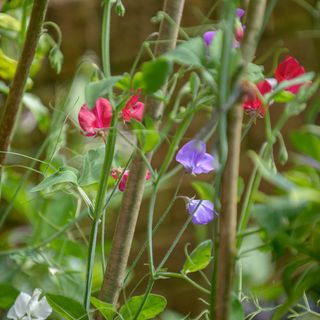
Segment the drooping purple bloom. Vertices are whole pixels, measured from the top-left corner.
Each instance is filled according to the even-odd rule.
[[[176,161],[182,164],[186,170],[186,172],[196,175],[196,174],[207,173],[214,170],[214,159],[212,155],[206,153],[206,146],[204,141],[191,140],[181,148],[178,152],[176,156]]]
[[[245,10],[241,8],[237,8],[236,11],[236,15],[240,20],[242,18],[245,13]]]
[[[211,44],[216,34],[216,31],[208,31],[203,34],[203,39],[205,43],[205,44],[208,48]]]
[[[214,211],[214,207],[212,202],[208,200],[190,200],[187,205],[187,208],[190,215],[192,215],[192,222],[195,224],[206,224],[213,220],[214,216],[215,215],[219,215]]]

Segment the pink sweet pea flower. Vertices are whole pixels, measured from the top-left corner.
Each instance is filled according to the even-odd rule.
[[[81,128],[86,136],[95,136],[102,132],[107,130],[110,126],[112,117],[112,108],[110,102],[106,99],[102,98],[98,98],[94,106],[90,111],[87,104],[85,104],[81,107],[79,112],[78,117],[79,124]]]
[[[237,22],[235,30],[235,41],[239,44],[242,40],[244,36],[245,27],[242,25],[240,21],[238,22]]]
[[[133,119],[140,121],[142,120],[144,109],[144,103],[140,102],[139,99],[139,93],[137,93],[130,98],[123,109],[121,115],[123,119],[126,122],[130,122],[132,118]]]
[[[122,176],[121,180],[118,186],[119,190],[122,192],[126,191],[125,190],[125,189],[129,174],[129,170],[125,170],[125,171]],[[120,168],[118,169],[113,169],[111,173],[112,177],[116,180],[119,179],[122,173],[122,169]],[[151,178],[150,170],[149,169],[146,176],[146,180],[150,180]]]
[[[243,103],[243,108],[246,113],[254,113],[259,112],[259,117],[264,117],[265,113],[266,110],[262,104],[262,102],[257,95],[253,95],[255,96],[246,96]],[[272,86],[267,80],[263,80],[256,85],[261,95],[264,95],[272,90]]]
[[[280,82],[287,80],[291,80],[305,73],[304,69],[299,63],[296,59],[289,55],[286,59],[279,64],[275,72],[275,77],[279,84]],[[299,88],[304,84],[302,83],[300,84],[294,85],[285,89],[285,90],[295,94],[299,91]]]

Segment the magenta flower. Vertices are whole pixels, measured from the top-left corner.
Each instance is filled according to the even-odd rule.
[[[214,217],[214,215],[219,215],[214,211],[214,207],[212,202],[208,200],[196,200],[190,199],[187,205],[187,209],[190,215],[192,215],[192,222],[195,224],[206,224],[212,221]]]
[[[133,119],[140,121],[142,120],[144,109],[144,103],[140,102],[139,99],[139,93],[133,95],[126,104],[122,111],[121,115],[123,119],[126,122],[130,122],[132,118]]]
[[[129,175],[129,170],[125,170],[125,171],[122,176],[121,180],[119,183],[118,187],[121,192],[124,192],[125,190],[126,185]],[[111,175],[115,180],[119,179],[122,173],[122,169],[120,168],[118,169],[113,169],[111,173]],[[150,180],[151,178],[150,170],[148,170],[146,177],[146,181]]]
[[[260,117],[263,118],[266,112],[266,108],[264,107],[262,102],[258,96],[256,95],[250,96],[246,95],[244,99],[243,104],[243,108],[246,113],[251,114],[255,114],[258,112]],[[256,86],[259,91],[261,94],[263,96],[271,91],[272,91],[272,87],[271,83],[267,80],[264,80],[259,82]]]
[[[208,31],[203,34],[203,39],[206,46],[209,47],[211,44],[214,38],[215,37],[217,32],[215,31]]]
[[[110,102],[106,99],[102,98],[98,98],[94,106],[90,111],[87,104],[85,104],[81,107],[79,112],[78,117],[79,124],[81,128],[86,136],[95,136],[102,132],[107,130],[110,126],[112,117],[112,108]]]
[[[186,172],[194,175],[203,173],[207,173],[214,170],[214,159],[212,155],[206,153],[206,147],[205,142],[201,141],[191,140],[181,148],[178,152],[176,156],[176,161],[182,164],[186,170]]]
[[[280,63],[275,71],[275,77],[279,84],[280,82],[287,80],[291,80],[296,78],[304,74],[305,72],[304,67],[302,67],[296,59],[291,56],[288,56],[285,60]],[[285,90],[295,94],[298,92],[303,83],[295,85],[294,85],[285,89]]]

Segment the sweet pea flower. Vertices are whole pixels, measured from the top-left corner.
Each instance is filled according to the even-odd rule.
[[[138,121],[141,121],[143,116],[144,108],[144,103],[140,102],[139,99],[139,93],[137,93],[130,98],[123,109],[121,115],[124,121],[129,123],[131,119],[134,119]]]
[[[241,8],[237,8],[236,11],[235,31],[235,35],[234,46],[236,48],[240,47],[240,43],[244,37],[245,27],[240,21],[244,14],[245,14],[245,10]]]
[[[254,113],[259,112],[259,117],[264,117],[265,113],[266,110],[262,104],[262,102],[257,95],[253,95],[255,96],[246,96],[243,103],[243,108],[246,113]],[[272,90],[272,85],[267,80],[263,80],[256,85],[257,88],[261,94],[262,95],[264,95]]]
[[[178,152],[176,156],[176,161],[183,165],[187,173],[190,173],[194,175],[203,173],[207,173],[214,170],[214,160],[213,156],[206,152],[206,145],[204,141],[191,140],[182,147]]]
[[[203,34],[203,39],[206,46],[209,47],[214,39],[214,36],[215,38],[217,32],[215,31],[208,31]]]
[[[198,200],[190,199],[187,205],[187,209],[190,215],[192,215],[192,222],[195,224],[206,224],[212,221],[215,215],[219,215],[214,211],[214,207],[212,202],[208,200]]]
[[[288,56],[285,60],[280,63],[275,71],[275,77],[279,84],[280,82],[287,80],[292,80],[305,73],[305,69],[299,63],[296,59],[291,56]],[[296,94],[301,86],[304,84],[302,83],[300,84],[294,85],[287,88],[285,90],[290,92],[294,94]]]
[[[129,174],[129,170],[125,170],[125,171],[122,176],[121,180],[118,186],[119,190],[122,192],[126,191],[125,190],[125,189]],[[122,169],[120,168],[118,169],[113,169],[111,173],[112,177],[116,180],[120,177],[122,173]],[[146,179],[147,181],[151,179],[151,175],[149,169],[146,176]]]
[[[35,289],[32,296],[26,293],[22,292],[20,293],[15,301],[14,305],[9,309],[7,316],[8,319],[19,320],[43,320],[47,319],[50,314],[52,313],[52,309],[44,296],[40,301],[39,298],[41,294],[41,289]]]
[[[96,136],[100,133],[106,131],[110,127],[112,116],[112,108],[110,102],[106,99],[102,98],[98,98],[92,110],[89,109],[87,104],[84,104],[80,109],[78,116],[78,120],[81,128],[86,136]]]
[[[241,8],[237,8],[236,11],[236,15],[240,20],[242,18],[245,13],[245,10]]]

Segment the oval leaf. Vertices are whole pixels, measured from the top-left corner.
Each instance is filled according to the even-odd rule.
[[[211,240],[207,240],[201,243],[195,248],[187,259],[183,267],[182,272],[186,274],[189,273],[195,272],[203,269],[207,267],[211,260],[212,242]]]
[[[122,76],[111,76],[113,77],[103,79],[98,81],[89,83],[86,87],[85,90],[85,96],[87,104],[88,104],[89,108],[93,108],[93,107],[95,103],[98,98],[106,95],[118,81],[122,79]]]
[[[164,84],[168,77],[171,71],[171,64],[167,60],[163,59],[158,59],[153,61],[144,63],[142,66],[142,83],[143,89],[146,94],[151,94],[155,92],[161,88]]]
[[[104,318],[108,320],[112,320],[114,315],[115,315],[115,310],[112,304],[107,303],[100,300],[94,297],[91,297],[90,301],[93,306],[98,309],[101,314],[102,314]]]
[[[154,294],[150,294],[147,299],[137,319],[138,320],[145,320],[153,318],[162,312],[165,308],[167,303],[166,299],[162,296]],[[133,319],[139,308],[144,298],[144,294],[140,296],[131,297],[126,304],[122,306],[120,310],[120,314],[124,320],[129,320]]]
[[[31,192],[35,192],[40,191],[58,184],[71,183],[77,185],[78,178],[76,172],[77,170],[72,168],[66,167],[68,168],[60,168],[58,171],[51,175],[47,177],[42,181],[38,185],[31,189]]]
[[[10,285],[9,284],[1,283],[0,286],[0,293],[1,291],[0,300],[0,309],[7,309],[11,307],[14,303],[19,293],[20,292]]]
[[[79,302],[67,297],[59,295],[47,294],[46,293],[46,298],[48,302],[55,312],[57,313],[65,319],[68,320],[73,320],[78,319],[85,320],[89,320],[88,316],[84,308]]]

